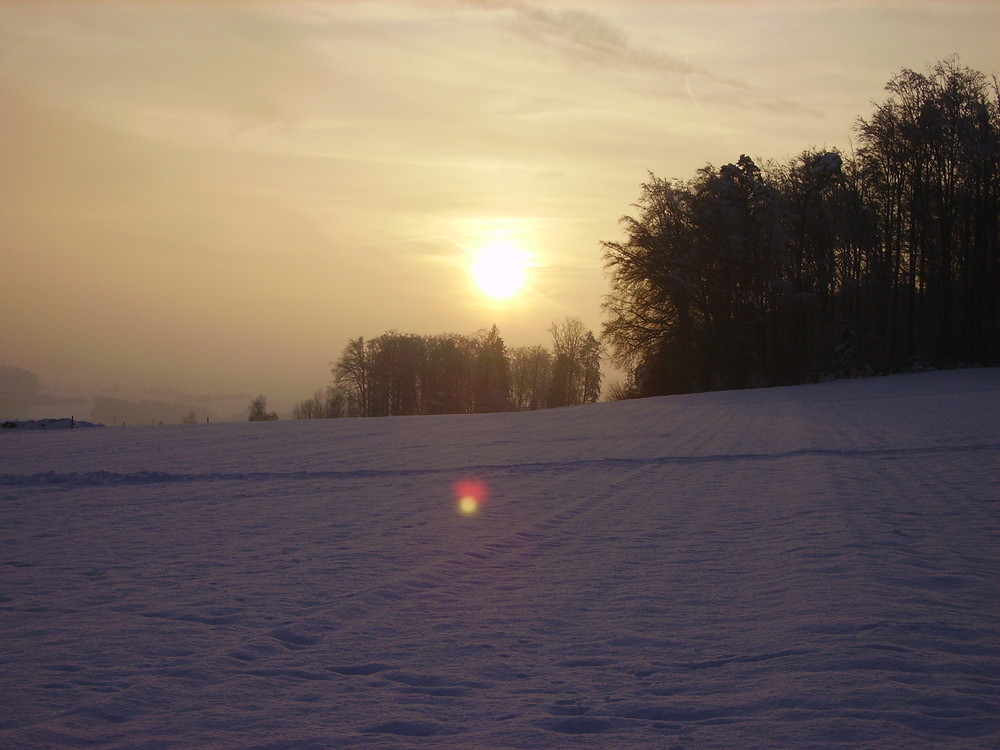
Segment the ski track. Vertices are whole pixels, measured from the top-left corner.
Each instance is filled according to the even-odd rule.
[[[992,748],[1000,745],[1000,610],[997,591],[1000,437],[1000,370],[983,370],[670,398],[531,414],[286,424],[147,428],[7,436],[0,443],[0,626],[5,634],[0,650],[0,745],[7,747],[491,747],[656,748],[769,747]],[[475,517],[456,514],[450,483],[468,475],[486,482],[492,495]]]

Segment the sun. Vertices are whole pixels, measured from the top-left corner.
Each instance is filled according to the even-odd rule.
[[[487,296],[497,300],[505,300],[511,298],[523,288],[527,280],[529,261],[529,255],[522,249],[510,241],[502,240],[490,243],[475,254],[470,269],[473,280],[480,291]]]

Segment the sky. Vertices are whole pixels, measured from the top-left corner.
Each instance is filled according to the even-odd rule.
[[[0,312],[0,364],[35,371],[48,391],[86,393],[263,394],[283,409],[330,382],[330,366],[350,339],[395,330],[416,334],[465,333],[497,325],[508,346],[548,344],[550,323],[572,315],[599,334],[603,296],[609,292],[600,242],[621,239],[620,218],[630,212],[648,175],[688,180],[702,165],[734,162],[741,154],[784,161],[811,147],[850,149],[853,124],[886,98],[885,83],[903,67],[921,71],[952,53],[986,75],[1000,72],[1000,4],[989,2],[747,2],[454,0],[382,2],[57,2],[17,0],[0,3],[0,255],[4,267]],[[484,293],[473,272],[480,252],[499,247],[524,260],[524,286],[501,300]]]

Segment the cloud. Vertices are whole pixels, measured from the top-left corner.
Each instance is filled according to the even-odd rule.
[[[651,51],[634,45],[622,30],[596,15],[576,10],[552,11],[518,2],[509,4],[515,9],[517,25],[523,33],[538,40],[561,45],[564,50],[584,60],[601,64],[615,63],[630,66],[688,74],[695,72],[687,63],[671,56]]]
[[[754,106],[769,110],[777,114],[800,115],[807,115],[813,117],[821,117],[824,113],[816,108],[808,107],[792,101],[780,97],[769,100],[758,100],[753,103]]]
[[[714,74],[702,66],[694,65],[681,57],[650,49],[635,42],[624,30],[596,14],[575,9],[548,9],[520,0],[463,0],[478,8],[506,12],[510,27],[529,40],[559,50],[570,59],[596,65],[617,66],[651,72],[704,77],[729,86],[746,89],[747,85],[735,79]]]

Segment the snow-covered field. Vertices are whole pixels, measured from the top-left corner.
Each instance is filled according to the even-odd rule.
[[[692,395],[520,414],[118,428],[0,433],[0,747],[533,748],[997,748],[1000,744],[1000,369],[980,369],[828,383],[814,386]],[[452,485],[462,479],[479,479],[491,493],[475,514],[459,513]]]

